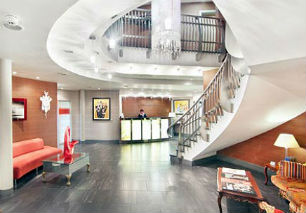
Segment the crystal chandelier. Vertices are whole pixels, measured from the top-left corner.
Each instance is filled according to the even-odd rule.
[[[152,47],[153,51],[163,55],[167,55],[172,57],[172,59],[176,59],[179,54],[181,50],[181,0],[153,0],[152,3]]]

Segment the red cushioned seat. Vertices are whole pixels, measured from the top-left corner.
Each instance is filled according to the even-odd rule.
[[[30,171],[42,165],[42,160],[43,160],[52,156],[53,155],[60,154],[62,151],[59,149],[52,147],[42,145],[44,144],[42,139],[32,139],[34,140],[30,140],[14,143],[13,145],[13,149],[14,157],[13,161],[14,175],[14,179],[18,179]]]

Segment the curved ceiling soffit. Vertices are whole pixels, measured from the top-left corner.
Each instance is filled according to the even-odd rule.
[[[121,15],[150,1],[138,0],[127,0],[123,1],[117,0],[112,0],[111,4],[108,0],[80,0],[71,7],[55,22],[50,31],[47,40],[47,50],[50,57],[55,63],[67,70],[82,76],[96,79],[104,81],[120,82],[120,78],[115,77],[110,80],[102,73],[94,73],[94,64],[90,62],[90,57],[94,51],[98,51],[101,54],[97,62],[102,68],[114,72],[111,67],[110,58],[104,54],[97,42],[100,42],[100,38],[93,42],[89,38],[93,33],[101,36],[113,22],[120,18]],[[117,15],[116,17],[112,19],[113,15]]]
[[[289,60],[299,58],[306,57],[305,50],[301,47],[306,45],[306,41],[305,37],[306,29],[300,26],[305,26],[305,21],[306,20],[295,14],[305,14],[303,11],[306,5],[306,1],[302,0],[297,0],[294,5],[285,0],[279,1],[251,0],[247,1],[241,0],[237,0],[234,2],[219,0],[213,0],[213,1],[220,11],[231,29],[234,36],[236,37],[245,59],[248,65],[252,66],[280,61]],[[283,18],[286,13],[286,19]]]

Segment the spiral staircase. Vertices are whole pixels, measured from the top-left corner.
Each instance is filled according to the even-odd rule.
[[[214,36],[209,37],[205,36],[205,26],[213,24],[202,22],[202,18],[198,18],[186,16],[189,21],[183,24],[197,26],[194,34],[183,34],[183,51],[180,59],[171,62],[165,61],[160,63],[169,63],[190,65],[190,60],[184,60],[191,55],[193,59],[192,63],[196,65],[214,64],[220,66],[218,72],[197,101],[191,106],[189,110],[169,127],[169,135],[174,127],[179,127],[176,152],[172,154],[172,158],[193,162],[193,161],[213,155],[219,150],[233,145],[267,131],[297,116],[305,111],[306,83],[306,54],[305,50],[306,42],[306,31],[303,20],[296,17],[295,13],[304,14],[301,8],[305,8],[305,1],[299,0],[292,4],[285,1],[275,2],[268,2],[261,0],[242,0],[232,1],[212,0],[225,18],[213,22],[215,30]],[[137,52],[145,63],[156,63],[156,59],[150,55],[150,28],[149,11],[135,9],[148,1],[125,1],[124,5],[117,0],[113,0],[114,5],[104,8],[108,1],[104,0],[91,0],[89,4],[84,0],[80,0],[72,7],[55,23],[49,35],[48,44],[48,49],[50,57],[61,66],[74,73],[81,74],[81,70],[75,68],[59,54],[58,48],[64,40],[74,44],[81,43],[85,40],[96,38],[102,45],[97,51],[104,57],[104,61],[127,62],[132,59],[127,57],[130,51]],[[80,36],[77,39],[65,34],[65,28],[70,19],[89,10],[93,11],[96,19],[83,18],[81,23],[90,25],[86,32],[81,27],[67,28]],[[119,45],[115,48],[110,47],[109,39],[115,35],[121,38]],[[282,19],[284,12],[290,13],[288,21]],[[89,73],[86,77],[97,77]],[[76,59],[81,59],[81,52]],[[192,41],[189,36],[197,38]],[[265,5],[264,12],[261,5]],[[137,27],[131,28],[132,24]],[[86,51],[86,41],[84,45]]]

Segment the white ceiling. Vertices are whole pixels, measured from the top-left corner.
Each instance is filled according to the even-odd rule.
[[[100,72],[98,77],[95,73],[89,75],[71,72],[71,70],[64,66],[60,66],[53,62],[47,51],[47,41],[49,33],[52,27],[63,14],[77,2],[76,0],[69,0],[37,1],[25,0],[21,1],[15,0],[0,0],[0,19],[5,15],[12,14],[20,18],[23,26],[25,30],[19,31],[11,31],[5,28],[0,28],[0,57],[12,59],[13,63],[13,71],[15,71],[17,76],[35,79],[38,76],[40,80],[58,82],[59,88],[72,90],[85,89],[118,89],[126,87],[126,84],[130,88],[166,89],[170,91],[195,90],[199,91],[202,87],[202,81],[200,69],[205,70],[205,67],[184,67],[172,66],[143,65],[139,64],[132,65],[133,69],[130,68],[132,64],[125,64],[111,63],[112,70],[105,66]],[[133,0],[127,1],[115,0],[122,3],[120,7],[115,1],[111,3],[105,0],[101,0],[99,4],[103,6],[99,13],[105,13],[104,15],[93,17],[88,17],[94,22],[101,23],[101,17],[108,17],[123,11],[132,5],[134,6],[140,3],[147,2],[142,0]],[[89,14],[93,14],[95,0],[82,1],[89,5],[86,12],[80,15],[74,20],[67,21],[74,21],[68,31],[61,32],[71,35],[75,29],[80,29],[83,25]],[[82,34],[74,34],[74,38],[82,39],[87,33],[84,27]],[[76,45],[75,40],[66,40],[65,42],[71,48]],[[85,60],[82,58],[75,58],[76,61]],[[110,80],[109,73],[113,73]],[[65,39],[63,36],[56,39]],[[62,55],[57,56],[62,58]]]

